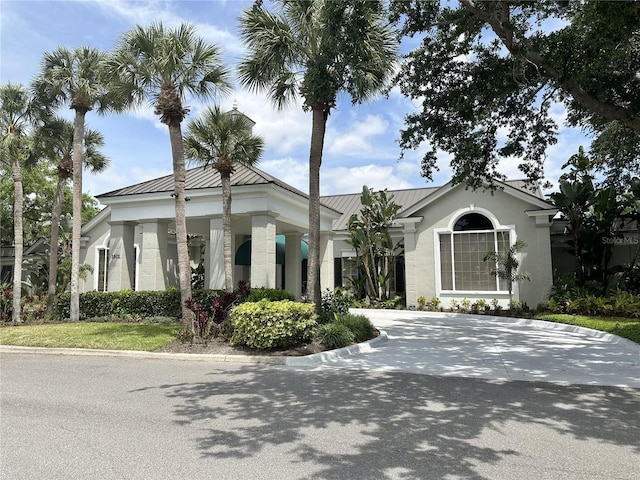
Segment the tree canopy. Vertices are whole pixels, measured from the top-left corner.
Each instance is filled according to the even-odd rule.
[[[625,181],[640,172],[640,22],[640,2],[563,1],[529,2],[460,0],[457,4],[428,0],[396,0],[391,2],[392,19],[398,22],[403,36],[418,37],[419,45],[407,55],[396,79],[402,93],[420,104],[418,111],[409,114],[399,142],[403,150],[413,149],[428,141],[430,148],[422,160],[422,175],[428,178],[437,170],[436,149],[452,153],[453,181],[478,187],[495,179],[505,179],[498,164],[505,159],[521,158],[520,170],[532,181],[544,179],[545,151],[557,141],[558,125],[552,107],[561,103],[567,110],[567,125],[581,128],[593,137],[593,149],[607,160],[599,166],[609,183]]]

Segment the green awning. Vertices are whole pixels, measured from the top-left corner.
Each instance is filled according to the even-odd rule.
[[[236,251],[235,260],[235,265],[251,265],[251,239],[248,239],[241,244]],[[281,265],[285,263],[285,235],[276,235],[276,264]],[[305,241],[301,241],[301,254],[303,260],[308,259],[308,246]]]

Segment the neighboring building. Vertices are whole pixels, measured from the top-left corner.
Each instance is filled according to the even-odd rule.
[[[468,191],[464,185],[423,188],[388,192],[402,208],[395,221],[391,236],[404,247],[396,268],[395,291],[405,294],[407,305],[415,304],[418,297],[440,297],[445,307],[453,299],[498,299],[504,306],[509,302],[505,284],[489,274],[489,267],[483,260],[484,254],[494,248],[502,250],[521,238],[529,245],[521,254],[521,270],[531,272],[531,281],[514,286],[514,297],[532,306],[546,299],[552,282],[550,226],[557,209],[543,199],[541,193],[528,191],[521,180],[501,184],[502,189],[491,191]],[[81,285],[81,290],[158,290],[177,283],[177,258],[174,231],[173,176],[168,176],[116,190],[96,197],[107,207],[82,228],[81,262],[94,266],[94,271]],[[234,281],[246,280],[252,285],[288,289],[298,296],[303,293],[306,267],[304,237],[308,230],[308,195],[257,169],[238,166],[232,177],[232,222],[235,258]],[[186,206],[187,227],[191,240],[192,267],[203,262],[206,288],[224,288],[220,175],[211,168],[198,167],[187,171],[186,194],[189,200]],[[343,285],[352,267],[353,248],[348,244],[347,220],[360,209],[360,193],[321,197],[321,289]]]

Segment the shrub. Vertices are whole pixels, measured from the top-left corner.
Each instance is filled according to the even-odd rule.
[[[354,334],[347,325],[337,322],[333,322],[320,326],[317,336],[319,340],[326,348],[331,349],[342,348],[352,344],[355,340]]]
[[[0,284],[0,322],[8,322],[12,320],[13,310],[13,289],[11,285],[7,283],[2,283],[4,284]]]
[[[353,297],[345,290],[338,286],[334,291],[327,289],[321,294],[321,312],[318,319],[318,323],[323,324],[332,322],[338,315],[347,313],[352,302]]]
[[[433,311],[437,311],[440,309],[441,305],[441,300],[437,297],[433,296],[430,302],[430,307]]]
[[[399,295],[392,298],[385,300],[373,300],[371,307],[378,309],[402,309],[405,304],[405,300],[404,296]]]
[[[258,302],[262,300],[267,300],[273,302],[281,301],[285,300],[296,301],[295,295],[291,292],[287,290],[276,289],[263,287],[258,288],[252,288],[246,299],[247,302]]]
[[[354,342],[362,342],[370,339],[375,336],[375,327],[367,317],[363,315],[345,314],[338,317],[335,323],[345,325],[353,334]]]
[[[252,348],[263,349],[285,349],[303,345],[311,341],[316,323],[316,317],[313,304],[306,304],[285,300],[273,302],[262,300],[258,302],[246,302],[235,307],[231,312],[231,319],[233,330],[230,340],[231,345],[245,345]]]
[[[164,291],[142,291],[136,292],[128,290],[119,292],[100,292],[94,291],[82,293],[80,297],[80,313],[81,319],[100,317],[115,317],[122,319],[129,317],[133,318],[162,317],[178,318],[181,314],[180,303],[180,293],[178,289],[171,287]],[[62,293],[56,296],[54,303],[54,317],[61,319],[70,318],[70,293]]]
[[[426,297],[422,296],[419,296],[417,299],[418,309],[420,310],[424,310],[426,307],[427,301]]]
[[[630,293],[640,296],[640,264],[633,265],[625,265],[621,273],[621,281],[620,287]]]

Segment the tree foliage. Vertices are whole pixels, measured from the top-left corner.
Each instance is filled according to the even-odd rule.
[[[176,235],[178,258],[178,270],[184,323],[191,323],[191,313],[184,303],[191,297],[191,270],[189,262],[188,240],[185,209],[185,187],[186,179],[184,149],[181,125],[189,110],[184,103],[189,96],[205,100],[229,89],[228,73],[221,60],[218,46],[208,43],[197,34],[193,25],[183,23],[174,28],[167,28],[161,23],[155,23],[144,27],[139,25],[122,35],[108,64],[110,69],[115,75],[113,88],[119,98],[129,97],[136,106],[146,102],[154,106],[154,112],[169,129],[173,167]]]
[[[214,169],[220,174],[222,187],[223,219],[223,238],[225,285],[225,290],[233,291],[233,274],[231,207],[231,176],[237,164],[248,166],[254,165],[259,161],[264,149],[264,142],[262,138],[252,134],[252,121],[235,109],[230,112],[223,112],[218,106],[205,110],[201,117],[188,124],[184,142],[187,158]]]
[[[507,159],[521,159],[520,170],[532,181],[544,178],[545,151],[557,140],[557,126],[553,106],[560,104],[567,108],[567,125],[581,127],[594,137],[594,147],[606,161],[599,166],[611,182],[618,183],[638,174],[640,163],[640,28],[640,2],[565,1],[529,2],[460,0],[457,5],[433,0],[396,0],[391,2],[393,20],[399,22],[402,34],[417,38],[419,45],[408,54],[396,79],[402,93],[421,105],[419,110],[408,115],[400,141],[403,150],[414,149],[427,141],[431,147],[422,160],[422,174],[429,179],[437,168],[436,149],[452,153],[453,181],[479,187],[485,182],[504,178],[498,163]]]
[[[82,46],[74,49],[60,47],[43,55],[40,71],[33,83],[34,96],[48,109],[54,109],[66,106],[74,111],[72,162],[73,200],[73,209],[71,287],[70,319],[77,322],[80,318],[79,301],[80,242],[82,222],[82,177],[86,113],[93,110],[102,115],[111,111],[120,111],[126,107],[129,101],[129,97],[114,89],[112,83],[113,72],[107,68],[106,61],[109,55],[98,49],[86,46]]]
[[[361,196],[361,209],[359,213],[352,215],[348,222],[349,244],[355,248],[358,274],[361,278],[352,279],[353,285],[360,285],[364,282],[364,289],[369,298],[375,301],[385,301],[390,297],[397,246],[394,246],[390,233],[390,229],[394,219],[401,207],[393,201],[393,196],[388,196],[386,190],[376,192],[364,185]]]
[[[606,184],[598,184],[595,180],[595,173],[604,160],[586,154],[581,146],[578,153],[570,157],[563,167],[570,169],[561,175],[559,181],[559,191],[552,193],[549,199],[559,209],[567,223],[566,232],[570,237],[569,244],[569,252],[575,257],[575,276],[577,285],[583,288],[588,281],[595,281],[601,288],[600,294],[604,294],[614,272],[609,266],[612,257],[615,240],[623,237],[623,232],[630,223],[637,226],[640,219],[640,179],[635,178],[623,187],[616,187]],[[638,256],[637,251],[635,258],[627,268],[633,268]]]
[[[528,246],[523,240],[518,240],[502,253],[494,251],[487,252],[483,259],[486,262],[491,262],[493,265],[490,271],[491,275],[495,275],[507,282],[507,287],[509,294],[509,305],[513,306],[513,284],[522,280],[530,280],[530,272],[518,272],[520,262],[518,258],[518,253]]]
[[[249,52],[239,65],[240,82],[252,89],[266,91],[277,107],[282,108],[294,98],[301,98],[304,111],[312,111],[312,128],[309,159],[309,252],[307,282],[308,296],[315,304],[317,313],[321,307],[320,276],[320,173],[327,120],[340,92],[347,92],[354,104],[367,100],[383,88],[391,74],[396,56],[396,43],[392,32],[384,18],[385,12],[381,1],[373,0],[324,0],[296,1],[278,0],[275,11],[267,10],[259,0],[250,8],[244,11],[240,18],[240,32]]]

